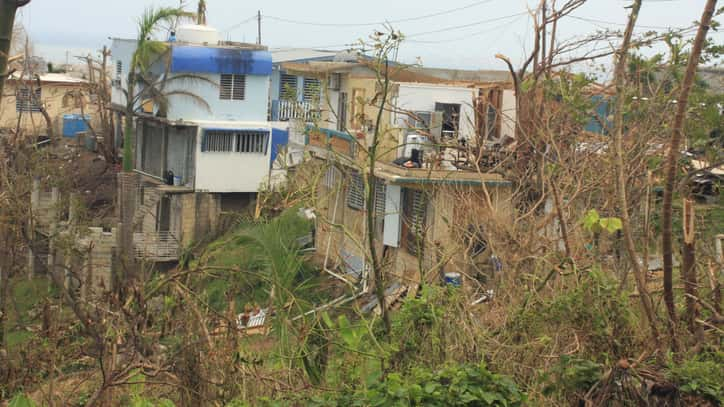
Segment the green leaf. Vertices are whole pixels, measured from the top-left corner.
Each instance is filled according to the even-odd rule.
[[[10,402],[7,407],[36,407],[37,405],[30,399],[23,394],[17,394]]]
[[[594,231],[594,229],[599,223],[600,218],[599,213],[594,209],[590,209],[585,215],[582,222],[585,229],[590,231]]]
[[[599,222],[602,228],[608,232],[608,233],[612,234],[622,229],[622,223],[621,219],[614,217],[609,218],[602,218]]]

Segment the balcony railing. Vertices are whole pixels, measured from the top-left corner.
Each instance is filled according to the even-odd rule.
[[[180,244],[176,237],[171,232],[165,231],[160,232],[144,233],[134,233],[133,239],[136,258],[141,259],[160,262],[167,261],[175,261],[179,259],[180,249]]]
[[[301,119],[307,122],[316,121],[320,116],[320,111],[313,103],[305,101],[281,100],[276,100],[272,102],[272,121],[286,121],[294,119]]]

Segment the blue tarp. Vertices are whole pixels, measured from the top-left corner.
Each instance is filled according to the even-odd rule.
[[[223,74],[264,75],[270,75],[272,71],[272,63],[271,54],[267,51],[212,47],[188,46],[172,46],[171,73],[200,73]]]

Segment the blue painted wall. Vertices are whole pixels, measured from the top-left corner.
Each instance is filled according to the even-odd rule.
[[[228,48],[189,46],[172,46],[171,73],[194,73],[258,75],[269,76],[272,71],[272,64],[271,55],[268,51],[258,50],[249,50]]]

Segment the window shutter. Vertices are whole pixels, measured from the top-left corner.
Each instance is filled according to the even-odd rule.
[[[376,178],[375,181],[375,199],[374,203],[375,207],[375,215],[378,220],[382,220],[385,215],[386,199],[386,191],[387,187],[383,180]]]
[[[364,209],[364,182],[363,178],[361,174],[355,172],[351,175],[347,193],[347,204],[350,208],[360,210]]]
[[[306,102],[315,103],[319,101],[320,91],[321,88],[319,79],[313,78],[304,78],[303,91],[303,100]]]
[[[297,84],[297,76],[284,73],[282,73],[280,80],[280,99],[285,100],[296,100]]]
[[[245,100],[245,75],[233,75],[233,87],[232,100]]]
[[[401,187],[397,185],[386,185],[385,202],[385,210],[383,236],[383,244],[392,247],[399,247],[401,230],[401,199],[402,201]]]
[[[417,190],[407,190],[405,198],[406,200],[404,208],[409,232],[407,235],[406,244],[408,252],[415,255],[419,255],[424,247],[425,221],[427,205],[427,200],[424,192]]]
[[[220,93],[219,98],[222,100],[231,100],[232,95],[233,81],[233,75],[227,74],[221,74],[220,87]]]
[[[326,169],[324,180],[323,182],[325,187],[329,189],[333,189],[337,187],[337,184],[339,180],[339,170],[332,166],[331,166]]]
[[[121,79],[123,70],[122,69],[122,61],[117,61],[116,64],[116,79],[120,80]]]

